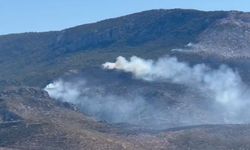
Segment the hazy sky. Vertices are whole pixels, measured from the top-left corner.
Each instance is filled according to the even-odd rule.
[[[124,15],[145,10],[153,9],[157,9],[164,8],[162,9],[179,8],[188,8],[204,10],[233,10],[250,11],[250,0],[0,0],[0,34],[17,33],[23,32],[38,31],[42,31],[59,30],[70,27],[86,23],[95,22],[100,20]]]

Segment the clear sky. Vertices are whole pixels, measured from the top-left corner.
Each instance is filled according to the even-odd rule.
[[[0,0],[0,35],[10,33],[31,32],[58,30],[82,24],[94,22],[105,19],[124,15],[151,9],[157,9],[184,8],[204,10],[233,10],[250,11],[250,0]]]

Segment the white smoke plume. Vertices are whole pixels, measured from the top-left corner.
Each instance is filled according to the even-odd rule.
[[[119,72],[109,72],[101,70],[96,77],[92,77],[92,71],[89,75],[84,76],[80,73],[80,77],[70,76],[70,78],[59,79],[47,85],[45,89],[51,97],[60,101],[71,103],[77,106],[84,113],[94,117],[98,120],[106,121],[110,123],[125,123],[138,125],[140,126],[161,129],[186,125],[210,124],[227,123],[250,123],[249,101],[248,86],[244,84],[240,76],[237,72],[223,64],[215,70],[204,64],[199,64],[191,66],[187,63],[178,61],[176,57],[164,57],[157,60],[147,60],[134,56],[128,60],[121,56],[114,62],[107,62],[102,65],[104,69],[111,70],[118,70],[124,72],[130,73],[135,77],[122,79]],[[179,91],[184,86],[185,92]]]
[[[74,104],[80,108],[85,113],[95,117],[98,120],[103,120],[114,123],[126,122],[127,123],[135,124],[139,123],[141,118],[134,117],[139,115],[138,114],[150,107],[142,98],[138,96],[128,97],[123,97],[106,93],[102,87],[92,87],[87,85],[83,78],[77,82],[73,81],[66,81],[62,79],[59,79],[47,85],[45,89],[51,97],[61,101],[70,103]]]
[[[156,61],[150,60],[145,60],[141,58],[134,56],[127,60],[123,57],[119,56],[114,63],[110,62],[103,63],[103,68],[112,70],[113,69],[131,73],[137,78],[149,81],[156,81],[169,82],[188,85],[192,87],[196,87],[201,90],[206,94],[210,95],[211,98],[218,102],[226,107],[229,111],[234,112],[240,109],[246,105],[248,96],[246,92],[247,88],[242,81],[238,73],[234,71],[230,68],[222,64],[218,69],[213,69],[203,64],[199,64],[191,66],[184,62],[180,62],[174,57],[167,57],[161,58]]]

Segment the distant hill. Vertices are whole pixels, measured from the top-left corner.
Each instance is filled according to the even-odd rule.
[[[119,55],[129,56],[136,55],[147,58],[156,58],[165,54],[171,54],[178,55],[170,49],[187,48],[192,48],[192,56],[202,53],[226,57],[228,56],[232,57],[249,56],[248,48],[249,46],[250,28],[249,26],[250,14],[248,13],[229,11],[230,12],[220,11],[208,12],[193,10],[172,9],[174,10],[151,10],[121,17],[83,25],[59,31],[36,33],[29,33],[5,35],[0,36],[0,85],[17,85],[21,84],[42,87],[55,78],[70,70],[79,70],[90,67],[96,67],[108,60],[112,60]]]

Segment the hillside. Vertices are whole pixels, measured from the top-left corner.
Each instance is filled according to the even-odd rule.
[[[249,140],[250,136],[249,117],[250,58],[250,13],[234,11],[216,11],[208,12],[195,10],[174,9],[170,10],[151,10],[89,24],[82,25],[59,31],[0,35],[0,148],[21,149],[52,149],[160,149],[176,150],[189,149],[195,150],[232,149],[250,149]]]
[[[130,132],[126,131],[123,132],[123,128],[113,127],[103,123],[94,121],[92,118],[89,118],[78,112],[71,106],[64,103],[59,103],[49,98],[45,92],[38,89],[24,87],[22,88],[14,88],[6,90],[0,93],[0,109],[0,149],[4,148],[25,150],[26,149],[42,150],[43,148],[56,150],[69,149],[75,150],[82,149],[164,149],[173,150],[190,149],[194,150],[207,149],[219,149],[223,150],[232,149],[250,149],[249,141],[250,131],[249,125],[213,125],[189,127],[175,128],[159,132],[151,131],[138,131],[130,129]]]
[[[127,56],[136,55],[144,57],[157,57],[167,53],[174,48],[183,48],[189,43],[197,43],[201,35],[222,19],[223,20],[235,12],[205,12],[193,10],[187,10],[175,9],[173,10],[153,10],[107,20],[54,32],[36,33],[29,33],[6,35],[0,36],[0,47],[1,57],[0,55],[1,81],[2,84],[22,84],[36,86],[44,86],[47,82],[59,76],[66,71],[73,69],[83,69],[87,67],[99,65],[107,60],[113,59],[119,55],[123,55]],[[240,12],[236,12],[236,15],[243,14]]]

